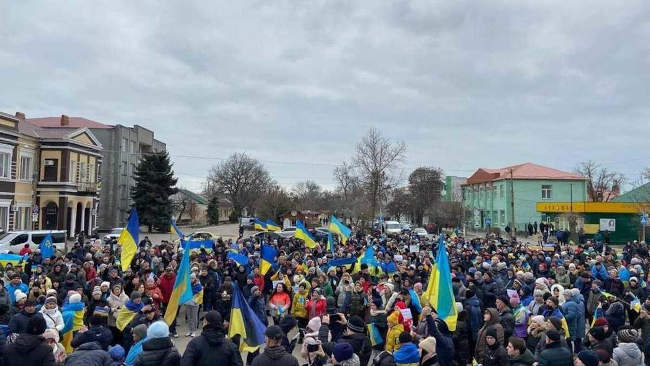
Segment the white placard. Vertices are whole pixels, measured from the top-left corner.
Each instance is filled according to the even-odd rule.
[[[406,308],[408,309],[400,309],[400,311],[405,321],[406,320],[411,320],[413,317],[410,309]]]
[[[409,246],[409,250],[411,253],[415,253],[419,252],[419,245],[411,245]]]
[[[616,225],[616,221],[615,219],[601,218],[600,221],[600,231],[604,231],[615,232]]]

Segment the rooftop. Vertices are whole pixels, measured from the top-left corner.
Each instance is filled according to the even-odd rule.
[[[61,125],[61,116],[57,117],[50,117],[30,118],[25,120],[39,127],[50,128],[62,128],[60,127],[69,128],[102,128],[106,129],[113,128],[113,126],[105,124],[91,120],[81,117],[69,117],[68,120],[69,121],[67,125]]]
[[[183,188],[179,188],[178,191],[186,196],[190,199],[198,203],[199,204],[207,205],[208,204],[208,200],[204,197],[201,195]]]
[[[586,179],[578,174],[563,171],[528,162],[528,163],[519,164],[498,169],[479,168],[474,174],[467,179],[467,184],[474,184],[495,181],[505,179],[539,179],[562,180],[582,180]]]
[[[649,182],[623,194],[622,194],[611,201],[616,202],[626,202],[630,203],[641,202],[650,202],[650,182]]]

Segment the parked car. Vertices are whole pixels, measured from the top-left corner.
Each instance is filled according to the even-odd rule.
[[[408,233],[412,231],[412,228],[410,224],[408,223],[401,223],[401,229],[403,233]]]
[[[240,217],[239,221],[240,227],[241,225],[244,229],[253,230],[254,228],[254,222],[252,217]]]
[[[284,238],[290,238],[295,236],[296,227],[290,226],[289,227],[285,227],[282,231],[276,233],[280,236]]]
[[[269,240],[276,240],[282,238],[284,238],[277,232],[258,232],[253,235],[256,241],[259,241],[265,238]]]
[[[216,236],[213,234],[209,232],[205,232],[199,231],[200,232],[195,232],[191,234],[184,237],[184,240],[194,240],[198,241],[205,240],[215,240]],[[179,238],[175,238],[177,239],[174,239],[174,243],[178,243],[180,242]]]
[[[18,254],[25,244],[29,244],[30,249],[34,250],[39,248],[39,245],[48,234],[52,234],[53,244],[58,251],[65,251],[66,237],[66,231],[62,230],[55,231],[45,230],[41,230],[37,231],[10,231],[5,233],[0,236],[0,253],[10,253]]]
[[[421,240],[424,239],[430,239],[434,236],[433,235],[428,233],[427,230],[421,227],[413,230],[413,233],[418,236]]]
[[[120,227],[118,228],[113,228],[108,234],[103,237],[104,242],[109,242],[113,240],[117,240],[121,234],[123,230],[124,229]]]
[[[385,234],[390,235],[397,235],[401,234],[402,230],[400,223],[396,221],[385,221],[383,225]]]
[[[330,232],[329,228],[325,227],[316,227],[315,229],[310,231],[314,237],[316,241],[326,241],[328,240],[328,236]]]

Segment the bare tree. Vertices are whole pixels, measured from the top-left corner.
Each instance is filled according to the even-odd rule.
[[[275,183],[273,183],[264,193],[261,197],[257,206],[260,217],[270,218],[276,221],[281,214],[290,210],[292,206],[290,196],[282,187]]]
[[[441,194],[443,183],[441,178],[442,174],[441,170],[429,167],[421,167],[416,169],[410,174],[408,179],[409,183],[409,189],[410,193],[413,198],[413,208],[414,220],[418,225],[422,225],[424,216],[427,211],[432,211],[436,205],[440,202]]]
[[[620,192],[621,186],[625,181],[625,177],[621,174],[610,170],[593,161],[587,161],[579,164],[575,171],[587,179],[587,189],[588,199],[594,202],[607,202],[616,197]]]
[[[352,192],[360,186],[360,180],[355,169],[353,165],[349,163],[344,161],[341,166],[337,166],[334,170],[334,178],[338,184],[338,188],[341,192],[343,196],[343,199],[347,201],[349,199]]]
[[[307,179],[306,181],[297,183],[292,190],[292,197],[296,207],[302,210],[317,210],[321,209],[322,187],[315,182]]]
[[[225,195],[229,199],[233,206],[235,217],[239,217],[245,207],[250,213],[254,212],[254,205],[271,184],[271,179],[268,172],[259,161],[248,156],[244,153],[235,153],[226,160],[213,167],[210,171],[206,185],[206,191],[212,197],[216,193]]]
[[[392,199],[388,203],[386,207],[392,219],[399,220],[405,216],[409,216],[409,217],[413,215],[413,198],[409,191],[405,189],[393,189]]]
[[[406,146],[404,142],[393,142],[382,136],[378,129],[371,128],[368,133],[356,146],[356,153],[353,160],[355,166],[359,169],[362,183],[366,192],[366,195],[370,203],[370,210],[373,218],[375,217],[380,208],[381,203],[386,197],[387,192],[392,188],[390,184],[394,177],[393,172],[404,159],[406,150]]]

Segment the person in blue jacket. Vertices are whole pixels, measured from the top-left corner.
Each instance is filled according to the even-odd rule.
[[[600,262],[596,262],[591,268],[592,276],[596,279],[598,279],[602,281],[609,279],[609,275],[607,272],[606,268]]]
[[[420,356],[418,347],[414,343],[411,334],[406,332],[402,332],[399,336],[399,340],[400,344],[399,348],[394,352],[393,357],[395,361],[396,365],[401,366],[399,365],[406,366],[406,365],[413,366],[418,365],[420,360]]]

